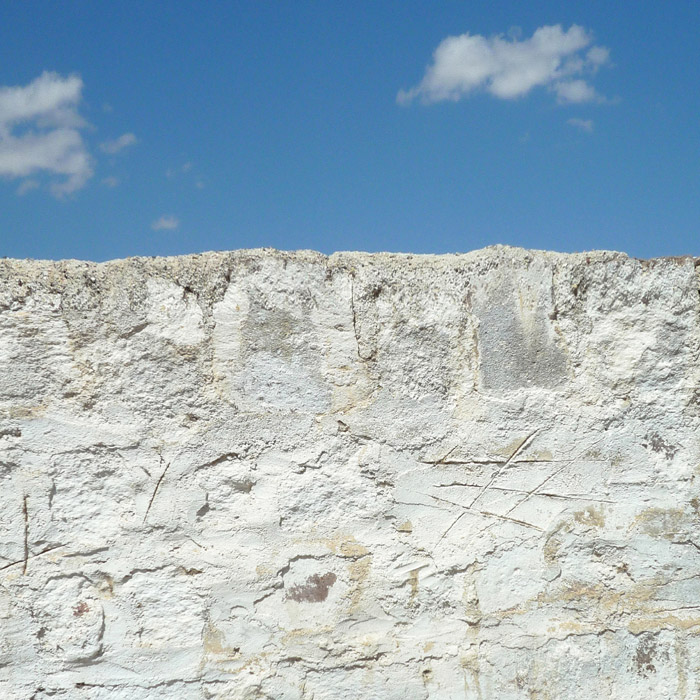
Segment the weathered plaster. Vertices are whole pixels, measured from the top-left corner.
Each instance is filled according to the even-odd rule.
[[[454,256],[287,253],[265,250],[93,263],[0,260],[0,696],[4,698],[346,700],[350,699],[700,698],[700,295],[693,258],[641,261],[605,251],[570,256],[499,247]]]

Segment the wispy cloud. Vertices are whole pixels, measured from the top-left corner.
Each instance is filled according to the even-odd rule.
[[[11,179],[22,178],[46,172],[52,177],[51,190],[57,197],[76,191],[83,187],[93,173],[91,158],[79,132],[87,125],[78,112],[83,85],[81,78],[75,75],[64,77],[54,72],[45,72],[26,86],[0,87],[0,175]]]
[[[22,196],[33,190],[34,190],[40,187],[40,183],[36,180],[31,179],[27,179],[22,182],[17,189],[16,192],[19,196]]]
[[[187,173],[192,169],[193,163],[188,161],[181,166],[177,168],[171,168],[167,169],[165,174],[168,179],[172,179],[178,175]]]
[[[118,186],[120,182],[119,178],[113,176],[109,176],[102,179],[102,184],[110,188],[114,188]]]
[[[567,120],[567,124],[573,127],[589,133],[593,131],[594,122],[590,119],[586,120],[578,118],[571,118]]]
[[[558,103],[578,103],[600,99],[595,90],[582,76],[590,77],[602,66],[609,62],[609,50],[602,46],[591,46],[593,39],[591,34],[578,25],[573,25],[565,32],[560,25],[539,27],[530,38],[519,40],[516,35],[506,39],[501,35],[489,37],[468,34],[446,37],[438,46],[421,82],[410,90],[400,90],[397,96],[398,104],[407,104],[417,98],[427,104],[447,100],[456,101],[483,89],[498,99],[514,99],[527,95],[533,88],[544,87],[555,93]]]
[[[100,149],[107,154],[115,154],[121,151],[125,148],[138,142],[137,139],[133,133],[126,133],[116,139],[106,141],[100,144]]]
[[[151,227],[154,231],[163,230],[173,230],[178,228],[180,222],[175,216],[171,215],[163,215],[157,220],[152,223]]]

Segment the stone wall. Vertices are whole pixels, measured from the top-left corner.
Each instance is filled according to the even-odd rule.
[[[565,255],[497,247],[456,256],[287,253],[265,250],[93,263],[0,260],[0,694],[3,698],[355,700],[582,698],[695,698],[700,696],[700,341],[698,280],[693,258],[640,261],[615,253]]]

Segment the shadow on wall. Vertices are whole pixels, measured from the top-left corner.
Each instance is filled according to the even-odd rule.
[[[480,320],[479,329],[479,349],[481,361],[481,380],[486,391],[501,392],[530,387],[555,388],[567,380],[567,364],[565,352],[556,343],[554,329],[546,311],[546,306],[541,299],[523,300],[523,295],[516,290],[500,287],[496,294],[491,293],[478,304],[477,311]]]

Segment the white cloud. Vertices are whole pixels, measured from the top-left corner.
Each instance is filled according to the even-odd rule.
[[[137,139],[133,133],[126,133],[116,139],[106,141],[100,144],[100,149],[107,154],[115,154],[127,147],[136,143]]]
[[[609,62],[609,49],[598,46],[593,46],[587,53],[587,59],[591,66],[598,67],[604,65]]]
[[[102,184],[110,188],[113,188],[119,185],[120,181],[119,178],[113,176],[109,176],[102,179]]]
[[[179,220],[175,216],[171,215],[162,215],[159,219],[152,223],[151,227],[154,231],[163,230],[171,230],[176,229],[179,225]]]
[[[572,80],[556,83],[553,87],[557,95],[558,101],[563,104],[570,103],[579,103],[591,101],[597,98],[594,88],[583,80]]]
[[[539,27],[531,37],[521,41],[514,35],[510,40],[500,36],[486,37],[467,33],[446,38],[438,46],[421,82],[410,90],[400,90],[396,100],[401,104],[406,104],[417,98],[427,103],[449,100],[456,101],[478,90],[485,90],[495,97],[502,99],[514,99],[525,95],[537,87],[545,87],[555,92],[560,103],[590,101],[598,98],[594,89],[580,75],[592,74],[609,61],[609,50],[603,47],[593,45],[584,56],[581,52],[592,43],[592,35],[576,24],[564,31],[560,25]]]
[[[93,174],[91,159],[79,130],[87,125],[77,111],[84,82],[77,76],[63,77],[56,73],[45,72],[26,86],[0,87],[0,175],[11,179],[22,178],[41,173],[65,177],[51,182],[51,190],[57,197],[79,190]]]
[[[578,118],[571,118],[567,120],[567,124],[571,126],[590,133],[593,131],[593,120],[586,120]]]

